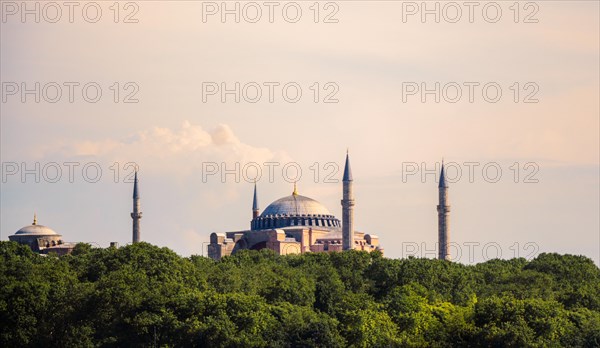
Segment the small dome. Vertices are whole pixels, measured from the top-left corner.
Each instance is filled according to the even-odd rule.
[[[15,235],[57,235],[59,234],[50,228],[42,225],[34,224],[33,225],[29,225],[22,228],[15,233]]]
[[[29,235],[43,236],[60,235],[52,229],[43,225],[37,225],[37,217],[33,216],[33,224],[24,227],[19,230],[14,234],[17,236],[31,236]]]
[[[60,235],[50,228],[42,225],[37,225],[37,216],[35,213],[34,215],[32,224],[24,227],[17,231],[14,236],[26,236],[30,235],[41,236],[53,235],[60,236]]]
[[[261,217],[264,217],[269,215],[273,216],[285,214],[289,216],[316,215],[331,216],[332,214],[320,203],[314,199],[296,194],[292,194],[292,195],[281,198],[272,203],[262,212]]]

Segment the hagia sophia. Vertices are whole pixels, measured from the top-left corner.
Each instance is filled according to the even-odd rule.
[[[256,250],[266,248],[270,249],[281,255],[311,252],[320,252],[339,251],[352,249],[368,251],[383,250],[380,246],[379,237],[354,230],[354,211],[353,180],[349,157],[347,153],[343,177],[342,221],[338,220],[327,208],[317,201],[311,198],[299,195],[295,185],[292,194],[279,199],[268,205],[264,211],[260,213],[255,183],[250,229],[246,230],[222,233],[211,233],[210,238],[210,243],[208,247],[208,256],[214,259],[218,259],[244,249],[252,249]]]
[[[280,198],[269,205],[260,213],[256,184],[255,183],[252,210],[252,217],[249,230],[245,230],[211,234],[208,249],[208,256],[216,260],[244,249],[258,250],[268,248],[280,255],[314,252],[326,252],[350,250],[375,251],[383,252],[378,236],[355,230],[354,225],[354,209],[353,178],[348,152],[346,156],[342,184],[342,221],[336,218],[329,210],[316,200],[298,194],[296,185],[291,195]],[[448,189],[442,164],[439,185],[438,226],[439,250],[438,255],[440,259],[449,259],[448,246],[448,216],[450,208],[447,204],[447,195]]]
[[[342,184],[342,220],[338,219],[324,206],[316,200],[299,194],[295,183],[292,194],[281,198],[268,205],[261,214],[259,206],[257,188],[255,182],[250,229],[220,233],[216,232],[210,234],[210,242],[208,246],[208,257],[217,260],[245,249],[255,250],[268,249],[275,251],[278,255],[296,254],[311,252],[333,252],[349,250],[374,251],[384,252],[377,235],[355,230],[354,223],[354,207],[353,178],[348,152],[346,156]],[[71,252],[76,244],[64,242],[61,235],[46,226],[37,224],[37,219],[34,215],[33,223],[20,229],[13,235],[9,236],[9,240],[27,245],[35,252],[42,254],[54,253],[61,255]],[[438,259],[450,260],[449,247],[449,222],[448,188],[442,163],[438,188],[439,193],[438,216]],[[137,170],[134,177],[133,198],[133,210],[130,214],[132,221],[132,243],[141,241],[140,220],[142,216],[137,174]]]

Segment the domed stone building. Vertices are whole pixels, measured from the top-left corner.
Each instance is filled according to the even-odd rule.
[[[9,240],[28,246],[35,252],[42,254],[46,254],[53,252],[59,255],[62,255],[70,253],[74,247],[74,243],[65,243],[61,235],[56,232],[49,227],[38,224],[36,215],[34,214],[33,223],[20,229],[13,235],[9,236]]]
[[[256,186],[254,188],[254,197],[250,230],[211,234],[208,249],[208,256],[214,259],[218,259],[244,249],[250,249],[257,250],[267,248],[273,250],[281,255],[311,252],[324,252],[348,250],[352,249],[370,251],[378,250],[383,251],[379,244],[379,240],[377,236],[354,230],[353,211],[354,202],[352,186],[353,182],[348,154],[347,154],[343,180],[343,197],[342,201],[343,215],[341,223],[325,206],[311,198],[299,195],[295,186],[292,194],[279,199],[273,202],[260,214]]]

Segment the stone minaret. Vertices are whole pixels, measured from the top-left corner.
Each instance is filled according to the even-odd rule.
[[[140,199],[138,187],[137,171],[136,170],[134,179],[133,202],[133,211],[131,214],[133,221],[132,229],[133,235],[132,241],[135,243],[140,242],[140,220],[142,216],[142,212],[140,210]]]
[[[448,205],[448,187],[445,176],[443,160],[438,188],[439,192],[439,205],[437,206],[438,216],[438,247],[439,249],[438,258],[442,260],[450,260],[449,247],[449,221],[450,205]]]
[[[253,220],[259,216],[259,205],[257,195],[257,190],[256,181],[254,184],[254,194],[253,198],[252,215]]]
[[[342,210],[342,228],[343,250],[350,250],[354,248],[354,218],[353,209],[355,203],[353,193],[353,181],[348,153],[347,153],[343,178],[343,199],[341,200]]]

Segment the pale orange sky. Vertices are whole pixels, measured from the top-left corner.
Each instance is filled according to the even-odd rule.
[[[312,163],[342,162],[346,147],[350,148],[357,194],[356,221],[360,230],[379,235],[389,257],[402,257],[402,242],[434,243],[436,236],[436,185],[433,179],[401,181],[403,162],[426,162],[431,169],[442,157],[453,162],[498,162],[504,171],[502,179],[494,185],[477,176],[472,184],[464,178],[451,186],[451,239],[459,243],[496,241],[506,250],[502,257],[509,257],[513,244],[537,243],[539,251],[584,254],[600,262],[599,181],[599,3],[594,1],[539,1],[534,23],[522,23],[531,9],[520,8],[519,23],[514,22],[513,2],[496,2],[503,12],[498,23],[487,23],[479,10],[490,2],[480,2],[471,24],[464,13],[459,23],[425,21],[414,15],[402,22],[402,1],[336,1],[338,23],[322,23],[323,16],[333,10],[321,3],[319,23],[314,23],[313,2],[296,2],[303,12],[298,23],[287,23],[277,10],[272,24],[265,15],[258,23],[222,21],[218,16],[209,16],[203,24],[202,2],[137,1],[136,23],[113,23],[112,2],[98,2],[103,14],[98,23],[87,23],[78,11],[70,24],[65,13],[59,23],[35,23],[30,15],[23,24],[18,14],[4,16],[1,25],[1,70],[3,83],[98,82],[104,94],[98,103],[86,103],[78,94],[73,104],[64,99],[56,103],[20,101],[20,94],[8,97],[1,107],[1,154],[3,163],[98,162],[104,170],[102,180],[92,185],[83,181],[34,184],[32,175],[25,183],[13,175],[2,184],[2,240],[29,222],[34,209],[42,222],[62,233],[66,240],[127,243],[130,239],[130,184],[113,183],[111,163],[138,162],[143,193],[142,238],[155,244],[167,246],[184,255],[199,253],[210,232],[245,229],[249,220],[251,184],[202,179],[202,162],[250,163],[297,161],[305,172],[299,184],[301,192],[324,203],[335,214],[340,216],[341,185],[313,181]],[[232,86],[236,83],[294,82],[302,87],[302,99],[297,103],[285,102],[279,93],[272,104],[264,97],[257,103],[220,101],[219,94],[202,103],[202,82],[224,82]],[[402,87],[405,82],[427,83],[498,83],[503,93],[499,103],[485,102],[479,88],[472,104],[464,97],[457,103],[421,101],[418,94],[402,102]],[[274,183],[259,181],[261,208],[292,190],[279,174]],[[133,82],[139,87],[138,104],[113,103],[111,84]],[[539,168],[537,184],[514,183],[510,165],[534,162]],[[314,84],[336,83],[338,104],[314,103],[310,87]],[[535,83],[537,103],[522,103],[528,91],[521,90],[519,103],[513,102],[513,83]],[[133,9],[121,9],[119,21]],[[330,91],[321,90],[320,100]]]

